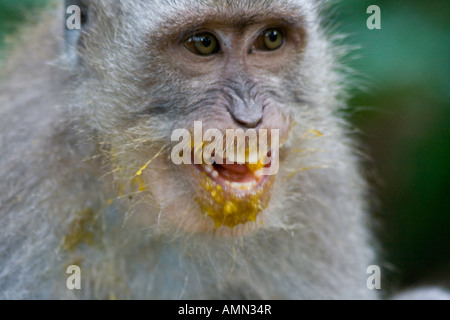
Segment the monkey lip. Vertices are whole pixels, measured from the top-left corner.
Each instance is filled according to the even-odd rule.
[[[240,163],[228,164],[225,163],[221,164],[213,163],[212,165],[204,164],[195,164],[195,167],[201,172],[205,173],[212,181],[222,186],[230,188],[234,190],[246,191],[250,191],[264,184],[268,177],[260,174],[260,170],[257,170],[257,166],[249,164],[238,164]],[[270,163],[263,166],[265,167],[269,167]]]

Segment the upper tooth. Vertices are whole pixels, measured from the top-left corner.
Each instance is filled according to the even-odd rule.
[[[259,152],[253,151],[250,153],[249,153],[247,161],[249,163],[254,164],[258,163],[259,158],[258,153]]]

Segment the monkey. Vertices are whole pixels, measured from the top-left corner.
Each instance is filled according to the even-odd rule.
[[[378,299],[380,292],[367,288],[367,267],[377,263],[377,246],[371,230],[369,192],[352,127],[339,112],[347,106],[349,81],[340,59],[346,49],[327,30],[322,14],[330,4],[313,0],[179,0],[169,1],[96,0],[55,2],[38,24],[22,31],[23,36],[7,58],[0,83],[0,228],[0,299]],[[229,130],[255,131],[259,140],[266,129],[269,142],[278,132],[279,144],[273,143],[250,164],[250,150],[244,147],[244,159],[227,161],[231,146],[241,147],[234,141],[220,145]],[[67,6],[78,5],[82,14],[82,30],[64,30]],[[178,128],[194,135],[194,124],[201,122],[203,139],[209,129],[218,134],[198,143],[172,135]],[[210,163],[200,155],[200,163],[173,163],[177,155],[186,160],[197,159],[198,148],[211,146]],[[74,265],[80,268],[81,288],[68,289],[68,269]],[[256,174],[278,160],[277,174],[263,175]]]

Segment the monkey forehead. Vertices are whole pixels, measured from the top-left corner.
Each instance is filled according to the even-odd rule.
[[[211,23],[218,23],[238,28],[244,28],[249,25],[272,20],[296,26],[302,26],[310,21],[316,21],[318,4],[317,1],[307,0],[280,0],[276,1],[256,0],[205,0],[201,1],[183,0],[178,0],[170,1],[169,7],[166,1],[160,1],[148,0],[141,2],[143,10],[139,10],[140,17],[149,21],[154,28],[170,30],[172,32],[183,31],[185,32],[194,31],[206,24]],[[308,19],[304,18],[308,15]]]

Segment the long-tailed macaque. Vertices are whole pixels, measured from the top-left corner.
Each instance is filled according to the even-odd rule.
[[[368,190],[360,168],[357,148],[347,123],[337,112],[345,107],[347,80],[339,60],[343,50],[326,31],[320,18],[324,3],[312,0],[181,0],[165,1],[143,0],[93,0],[56,3],[55,10],[48,10],[40,23],[24,30],[3,71],[0,92],[0,298],[49,298],[244,299],[371,299],[379,295],[367,285],[367,268],[376,263],[368,216]],[[80,7],[81,29],[65,30],[68,5]],[[252,133],[256,133],[256,141],[270,141],[263,152],[251,149]],[[231,131],[246,133],[244,140],[226,140]],[[278,171],[263,175],[261,170],[270,168],[277,162]],[[200,140],[195,141],[195,125],[200,125]],[[231,157],[233,148],[243,150],[241,156]],[[70,279],[78,269],[79,285]]]

